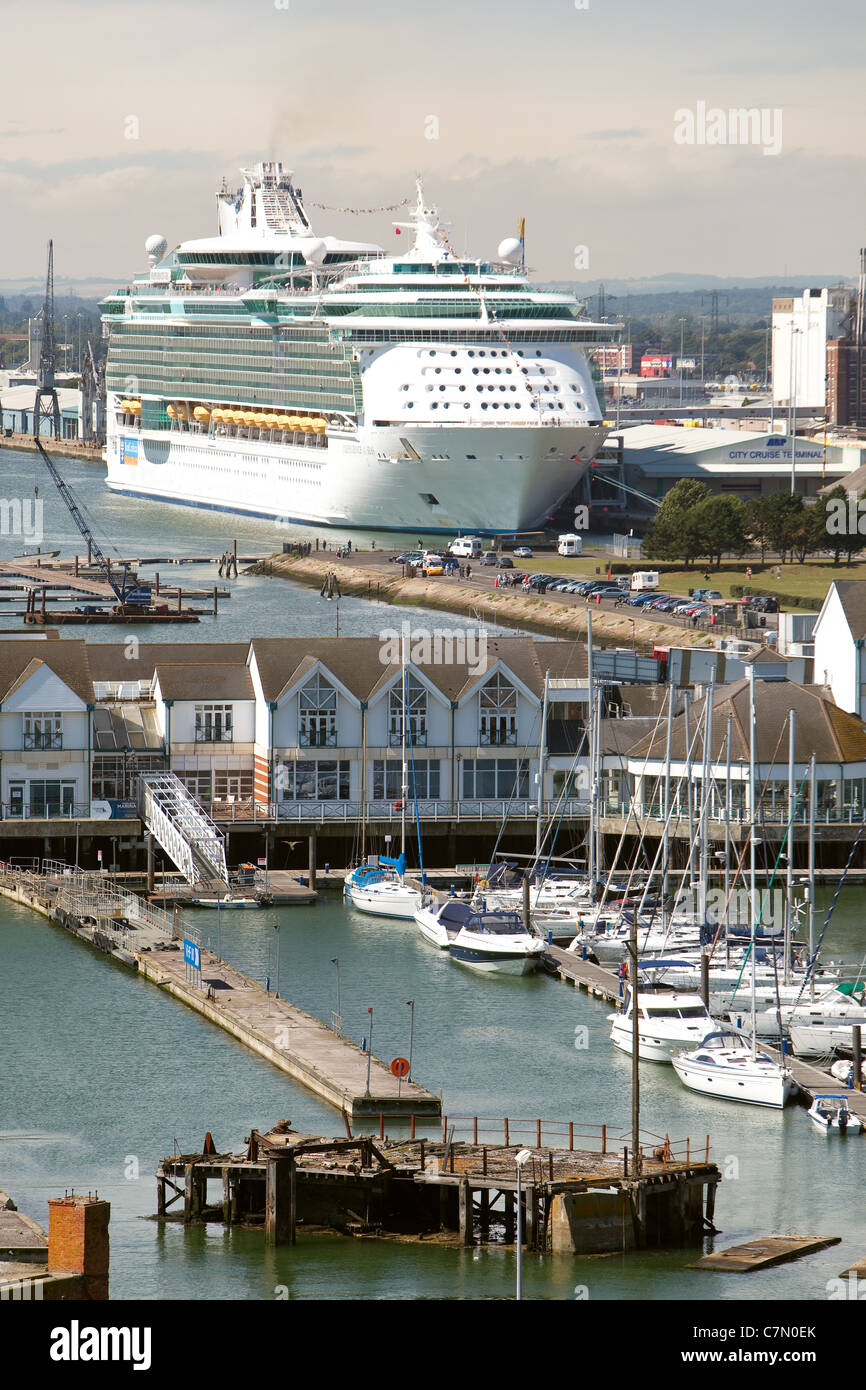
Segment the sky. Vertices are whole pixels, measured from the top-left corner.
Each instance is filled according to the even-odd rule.
[[[577,281],[686,272],[727,276],[856,275],[859,246],[866,245],[866,4],[861,0],[559,0],[369,0],[364,6],[345,0],[75,0],[40,0],[40,5],[3,6],[3,81],[0,90],[0,280],[44,275],[45,242],[53,236],[57,278],[107,277],[120,283],[145,268],[144,239],[160,232],[170,243],[215,233],[215,192],[224,174],[235,185],[239,166],[275,157],[294,170],[307,202],[380,208],[412,194],[415,175],[423,172],[426,198],[438,206],[456,250],[486,256],[526,217],[527,261],[536,279]],[[308,208],[316,231],[397,246],[392,213],[353,217]],[[766,113],[754,143],[731,143],[729,111],[744,108]]]

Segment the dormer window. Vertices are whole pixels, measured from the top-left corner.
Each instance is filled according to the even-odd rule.
[[[303,747],[337,747],[337,691],[319,672],[304,686],[299,696],[299,745]]]
[[[517,689],[498,671],[483,687],[480,694],[480,732],[479,741],[481,745],[498,746],[515,745],[517,741]]]
[[[406,730],[406,742],[416,746],[427,746],[427,690],[413,675],[408,673],[393,686],[389,696],[389,743],[391,747],[401,746],[403,741],[403,688],[405,680],[409,720]]]

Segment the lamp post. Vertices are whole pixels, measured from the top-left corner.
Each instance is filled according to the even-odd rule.
[[[414,1036],[415,1001],[412,999],[406,1002],[411,1009],[410,1022],[410,1034],[409,1055],[408,1059],[409,1065],[409,1069],[407,1075],[407,1081],[411,1082]]]
[[[64,329],[64,372],[68,372],[68,331],[67,326],[69,317],[66,313],[63,317]]]
[[[272,924],[276,933],[276,997],[280,999],[280,922],[278,920]]]
[[[681,335],[680,353],[679,366],[679,403],[681,407],[683,403],[683,369],[684,339],[684,331],[685,317],[680,317]]]
[[[336,971],[337,1005],[336,1013],[332,1018],[332,1024],[335,1032],[339,1035],[342,1031],[341,1000],[340,965],[339,957],[331,958],[331,963],[335,965]]]
[[[789,371],[789,435],[791,447],[791,474],[790,493],[794,494],[796,487],[796,404],[797,382],[796,359],[796,336],[804,331],[792,325]]]
[[[370,1082],[372,1047],[373,1015],[373,1008],[369,1006],[367,1010],[369,1017],[369,1031],[367,1039],[367,1068],[365,1097],[370,1097]]]
[[[79,867],[79,848],[80,826],[80,821],[75,821],[75,870],[78,871]]]
[[[522,1250],[523,1232],[521,1176],[523,1167],[532,1156],[530,1148],[523,1148],[516,1154],[515,1159],[517,1170],[516,1256],[516,1301],[522,1301]]]
[[[81,324],[82,314],[78,313],[75,317],[77,328],[77,370],[80,377],[81,371]]]

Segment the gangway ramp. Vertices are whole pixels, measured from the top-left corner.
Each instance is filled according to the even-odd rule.
[[[224,836],[185,786],[172,772],[141,775],[139,779],[141,816],[147,828],[191,885],[212,887],[217,885],[225,892],[229,891]]]

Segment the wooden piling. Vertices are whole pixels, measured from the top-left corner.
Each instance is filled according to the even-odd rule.
[[[460,1243],[464,1246],[471,1246],[473,1242],[473,1217],[472,1194],[467,1178],[460,1182],[458,1190],[458,1215]]]

